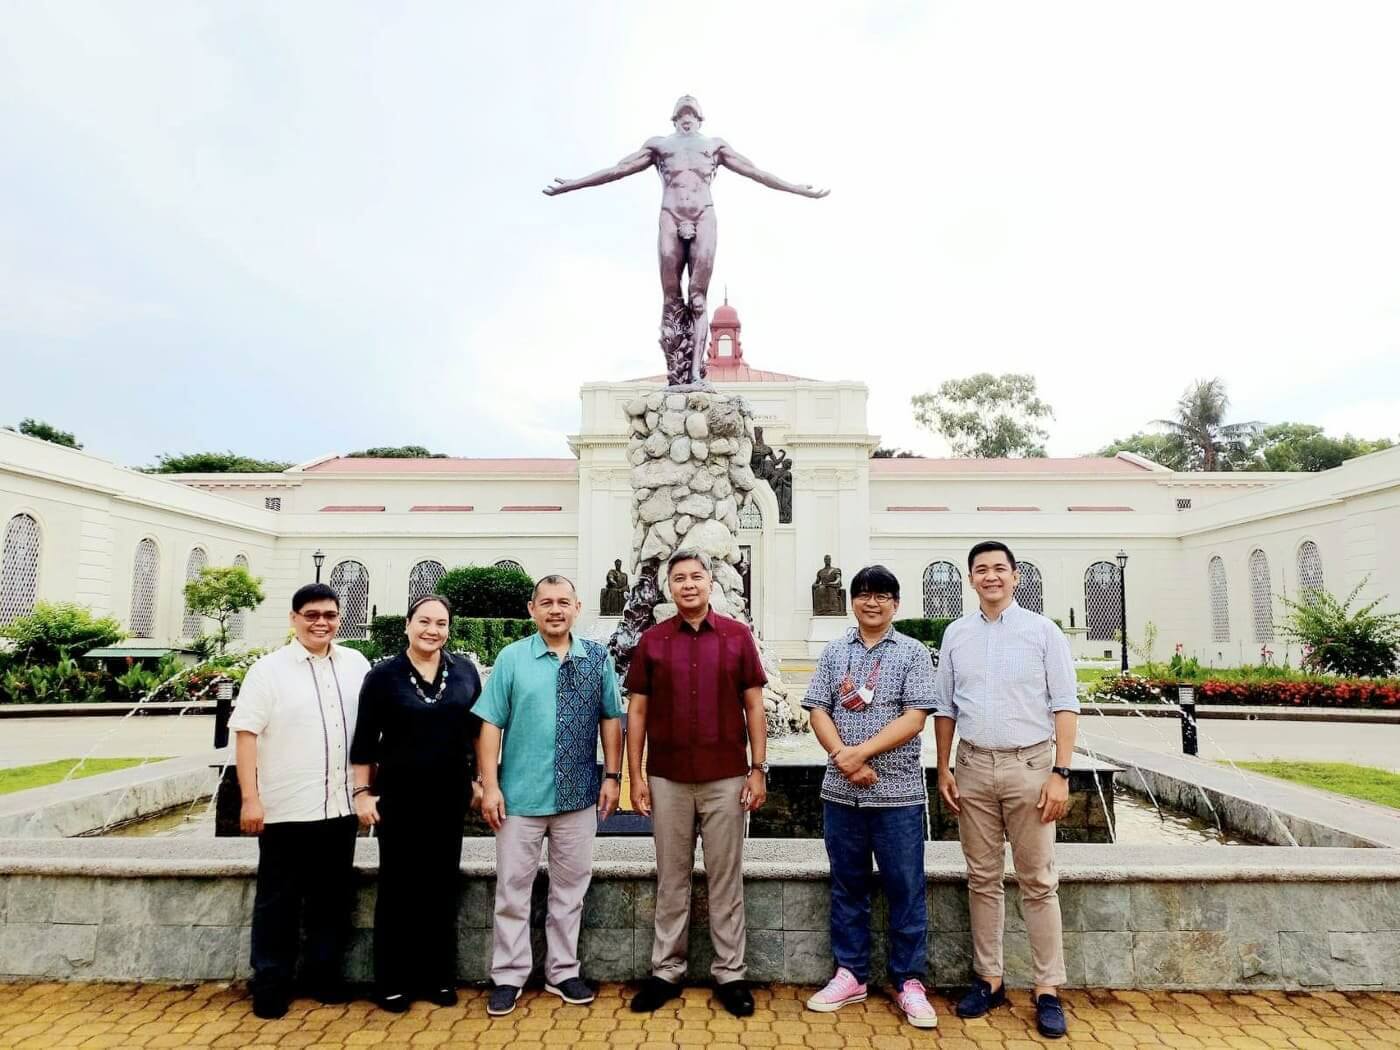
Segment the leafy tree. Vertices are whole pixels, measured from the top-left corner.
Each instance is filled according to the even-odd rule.
[[[63,431],[45,422],[32,418],[27,417],[20,422],[17,428],[8,426],[4,428],[13,431],[17,429],[18,433],[74,449],[82,449],[83,445],[78,441],[73,433]]]
[[[1256,422],[1226,423],[1225,417],[1229,407],[1229,398],[1222,380],[1214,378],[1207,380],[1198,380],[1187,389],[1177,403],[1176,419],[1153,421],[1182,442],[1187,450],[1189,469],[1208,471],[1222,471],[1247,468],[1251,460],[1250,444],[1260,424]]]
[[[374,447],[354,452],[348,453],[346,458],[448,458],[446,454],[432,452],[425,447],[416,445]]]
[[[1284,422],[1263,427],[1255,436],[1251,450],[1256,459],[1250,469],[1272,471],[1300,471],[1313,472],[1334,468],[1349,459],[1391,447],[1392,442],[1386,438],[1369,441],[1348,434],[1341,438],[1327,437],[1321,427],[1307,424]]]
[[[117,620],[107,617],[97,619],[87,607],[72,603],[49,603],[40,601],[29,615],[18,617],[5,627],[0,627],[0,636],[10,639],[14,644],[11,656],[16,664],[54,664],[70,654],[79,656],[89,649],[112,645],[127,637]]]
[[[1180,438],[1173,434],[1157,434],[1139,431],[1127,438],[1117,440],[1097,451],[1095,455],[1107,457],[1115,456],[1119,451],[1127,451],[1144,457],[1172,470],[1191,470],[1188,450]]]
[[[215,653],[221,655],[228,645],[228,621],[236,615],[256,608],[266,598],[261,588],[262,579],[253,577],[243,566],[201,568],[196,578],[187,582],[184,588],[185,601],[190,612],[212,619],[218,624],[218,632],[215,637]]]
[[[1288,612],[1282,626],[1284,635],[1306,647],[1303,668],[1350,676],[1384,676],[1394,674],[1400,667],[1400,613],[1376,613],[1376,609],[1385,599],[1385,595],[1352,612],[1351,608],[1369,577],[1357,584],[1343,602],[1324,589],[1307,589],[1296,599],[1282,599]]]
[[[958,456],[979,458],[1044,457],[1048,432],[1035,425],[1039,420],[1053,418],[1052,408],[1036,396],[1036,381],[1032,375],[979,373],[970,377],[944,381],[936,392],[912,396],[916,422],[943,436]]]
[[[491,566],[466,566],[452,569],[444,575],[435,590],[451,602],[455,616],[516,619],[529,617],[527,606],[532,594],[533,582],[529,575],[520,570]]]
[[[143,468],[144,472],[165,474],[182,473],[281,473],[293,465],[288,462],[261,460],[236,454],[231,451],[223,452],[208,451],[183,454],[162,454],[155,465]]]
[[[871,458],[926,458],[921,454],[909,450],[889,447],[877,447],[871,454]]]

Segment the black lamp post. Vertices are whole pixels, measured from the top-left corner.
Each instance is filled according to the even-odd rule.
[[[1128,556],[1125,550],[1120,549],[1116,556],[1119,568],[1120,613],[1121,667],[1123,674],[1129,671],[1128,653],[1125,576]]]
[[[315,582],[321,582],[321,577],[322,567],[327,556],[318,548],[312,556],[315,568]]]

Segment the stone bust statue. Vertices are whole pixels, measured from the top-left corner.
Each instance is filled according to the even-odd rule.
[[[846,616],[846,594],[842,582],[842,570],[832,565],[832,555],[824,555],[824,566],[817,571],[815,580],[812,586],[812,608],[814,616]]]
[[[607,572],[605,586],[601,591],[599,607],[600,614],[606,616],[621,616],[624,610],[629,580],[628,575],[622,568],[621,559],[615,559],[614,567]]]

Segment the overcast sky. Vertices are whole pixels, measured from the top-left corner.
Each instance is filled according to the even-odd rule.
[[[664,132],[677,95],[698,95],[706,128],[782,178],[832,187],[825,201],[785,196],[723,171],[714,185],[720,232],[712,305],[726,285],[743,321],[746,356],[758,367],[869,384],[871,429],[888,443],[939,453],[942,444],[912,423],[909,394],[976,371],[1031,371],[1054,410],[1050,454],[1081,455],[1164,414],[1193,377],[1223,376],[1240,419],[1299,420],[1371,437],[1400,431],[1400,5],[1388,2],[818,3],[157,3],[0,0],[0,423],[34,415],[76,432],[95,454],[138,465],[161,453],[213,448],[293,461],[374,444],[418,443],[459,455],[566,455],[581,383],[657,373],[656,174],[552,199],[539,192],[553,176],[582,176]]]

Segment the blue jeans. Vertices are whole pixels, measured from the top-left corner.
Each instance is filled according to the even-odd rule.
[[[824,803],[824,835],[831,873],[831,940],[835,965],[849,969],[861,983],[868,981],[870,970],[870,904],[873,878],[872,859],[879,865],[880,878],[889,906],[889,979],[897,989],[909,978],[925,980],[927,957],[926,881],[924,864],[925,806],[919,805],[884,808],[849,806],[828,801]]]

